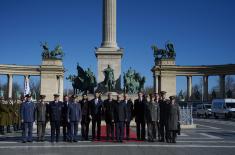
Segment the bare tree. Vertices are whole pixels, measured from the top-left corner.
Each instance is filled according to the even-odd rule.
[[[201,90],[202,90],[199,84],[195,84],[192,88],[192,100],[200,100],[201,98]]]
[[[229,75],[227,77],[226,75],[225,82],[225,91],[227,95],[227,96],[231,97],[235,96],[233,95],[235,91],[235,80],[233,76]],[[217,94],[219,93],[220,81],[218,77],[216,85],[212,88],[211,92],[213,92]],[[231,95],[228,95],[229,94]]]
[[[149,94],[153,93],[154,92],[154,88],[151,86],[146,86],[144,89],[144,93]]]
[[[235,84],[235,80],[231,75],[227,75],[229,76],[226,76],[225,83],[225,90],[226,92],[230,90],[234,90],[235,88],[234,89]]]
[[[20,95],[22,88],[18,83],[14,82],[13,84],[12,93],[12,98],[15,100],[19,98],[21,96],[17,96]]]
[[[72,95],[74,94],[74,90],[72,89],[67,89],[69,88],[65,89],[64,90],[63,94],[65,95],[69,95],[67,96]]]
[[[181,90],[178,94],[177,96],[178,100],[183,101],[185,100],[186,96],[187,93],[185,91]]]
[[[39,99],[40,93],[40,81],[38,80],[30,80],[30,85],[29,83],[30,87],[30,90],[32,94],[35,99]]]
[[[20,94],[22,90],[22,88],[18,83],[14,82],[12,86],[12,99],[15,100],[19,97],[18,94]],[[3,94],[5,99],[8,99],[8,84],[7,83],[2,85],[1,84],[1,89],[0,90],[2,90],[4,94]]]

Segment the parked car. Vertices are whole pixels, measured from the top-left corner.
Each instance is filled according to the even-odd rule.
[[[219,118],[220,117],[228,119],[234,117],[235,117],[235,99],[214,99],[212,102],[212,113],[215,118]]]
[[[201,116],[205,118],[208,118],[212,115],[211,110],[211,104],[203,104],[205,103],[197,105],[196,113],[197,117],[201,117]]]

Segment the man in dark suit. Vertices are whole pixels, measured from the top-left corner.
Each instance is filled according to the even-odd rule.
[[[127,114],[127,105],[126,107],[125,102],[121,101],[121,95],[118,95],[117,98],[115,105],[114,112],[114,118],[116,126],[116,130],[117,142],[123,142],[124,130],[124,123],[126,122]]]
[[[158,118],[157,125],[157,129],[156,133],[158,134],[153,134],[157,136],[153,138],[156,140],[157,140],[157,137],[159,141],[161,139],[160,128],[160,109],[159,102],[160,98],[159,94],[155,92],[154,95],[154,100],[156,104],[157,102],[158,106]]]
[[[102,101],[99,97],[99,93],[95,93],[95,96],[93,100],[91,100],[90,104],[90,108],[92,120],[92,140],[95,140],[97,137],[97,140],[100,140],[101,132],[101,124],[102,110],[103,110],[102,108],[103,104],[102,106]],[[97,133],[96,131],[97,128]]]
[[[77,97],[76,95],[72,95],[71,97],[71,101],[68,106],[67,116],[69,124],[70,124],[70,131],[69,135],[70,139],[70,142],[77,142],[78,138],[77,135],[78,131],[78,127],[79,123],[81,120],[81,106],[79,102],[77,101]]]
[[[90,102],[88,100],[88,96],[84,94],[82,100],[80,102],[82,111],[82,115],[81,128],[82,136],[83,140],[88,140],[89,126],[91,118],[90,111]]]
[[[125,124],[126,130],[126,140],[129,140],[130,127],[130,123],[133,118],[133,109],[134,111],[133,105],[133,101],[132,103],[131,99],[128,99],[128,95],[126,94],[124,94],[123,102],[125,103],[127,110],[127,115]]]
[[[54,101],[50,102],[48,108],[48,112],[50,117],[51,131],[51,142],[53,143],[55,140],[55,136],[56,138],[56,142],[59,142],[60,130],[61,117],[62,109],[62,104],[64,104],[60,101],[59,100],[59,96],[61,95],[57,94],[54,94]]]
[[[166,99],[166,93],[165,91],[161,91],[160,94],[159,106],[160,108],[160,136],[161,134],[160,138],[160,142],[165,142],[165,139],[168,143],[169,142],[168,137],[167,121],[168,117],[169,104],[169,100]]]
[[[32,137],[33,123],[35,120],[35,106],[33,102],[31,100],[31,96],[32,95],[28,94],[24,97],[26,97],[26,101],[22,104],[21,109],[21,121],[23,124],[23,135],[22,133],[23,139],[23,143],[26,143],[26,141],[31,142],[32,142]],[[26,136],[26,135],[28,131],[28,136]]]
[[[63,141],[67,141],[68,139],[69,129],[69,125],[67,115],[68,106],[69,102],[69,98],[66,94],[64,97],[64,101],[62,105],[62,119],[61,124],[63,127]]]
[[[145,102],[143,98],[143,95],[140,91],[138,94],[138,100],[137,98],[134,102],[134,108],[135,120],[136,124],[137,136],[137,140],[145,140],[145,124],[146,126],[145,121],[145,109],[146,107]]]
[[[157,126],[157,122],[159,122],[159,107],[158,102],[155,101],[153,95],[151,94],[149,95],[150,99],[147,103],[146,110],[146,118],[148,133],[148,141],[150,142],[154,142],[156,139]]]
[[[114,105],[115,103],[113,99],[112,100],[112,95],[110,92],[108,95],[108,99],[104,101],[103,106],[105,119],[106,125],[106,135],[107,133],[106,139],[109,140],[110,138],[110,133],[111,135],[111,140],[114,140],[114,115],[113,117],[114,113]]]

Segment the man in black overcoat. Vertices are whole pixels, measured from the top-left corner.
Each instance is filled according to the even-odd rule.
[[[61,95],[57,94],[54,94],[54,101],[51,101],[48,106],[48,111],[50,119],[51,131],[51,141],[52,143],[55,142],[55,138],[57,143],[58,142],[59,142],[60,131],[60,127],[62,115],[61,116],[62,110],[62,106],[63,102],[59,101],[59,96]]]
[[[143,95],[140,91],[138,94],[138,100],[137,98],[134,102],[134,111],[136,126],[137,140],[145,140],[145,125],[146,127],[145,118],[145,112],[146,104],[144,100]]]
[[[161,142],[165,142],[166,139],[167,143],[169,141],[168,138],[167,120],[169,115],[168,116],[169,110],[169,100],[166,99],[166,93],[165,91],[161,91],[160,94],[159,106],[160,108],[160,136],[161,134],[160,139],[159,141]]]
[[[110,92],[108,95],[108,99],[105,100],[103,104],[104,115],[106,124],[106,139],[109,140],[110,138],[110,134],[111,136],[111,140],[114,140],[114,110],[115,102],[112,98],[112,94]]]

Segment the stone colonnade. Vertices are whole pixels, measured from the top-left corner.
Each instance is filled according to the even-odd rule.
[[[167,92],[167,96],[176,95],[176,77],[179,76],[185,76],[187,80],[187,100],[190,101],[192,96],[192,82],[193,76],[202,76],[203,78],[203,101],[208,101],[208,87],[209,77],[212,76],[219,76],[219,93],[218,97],[221,98],[225,98],[225,81],[226,75],[235,75],[235,64],[206,66],[179,66],[175,65],[175,61],[173,60],[159,60],[155,65],[152,70],[153,74],[153,79],[154,91],[157,93],[161,91],[165,91]]]
[[[46,100],[48,101],[53,100],[53,94],[57,93],[60,94],[60,98],[62,101],[63,97],[63,88],[64,82],[63,84],[64,78],[64,68],[61,60],[43,60],[43,64],[39,66],[27,66],[7,65],[0,65],[0,75],[6,75],[7,77],[7,81],[8,87],[7,85],[8,90],[7,94],[8,98],[12,98],[14,76],[24,76],[24,84],[26,81],[30,82],[30,77],[33,76],[40,76],[40,93],[44,95],[46,95]],[[23,89],[22,92],[24,91]]]

